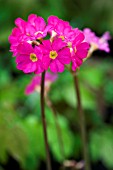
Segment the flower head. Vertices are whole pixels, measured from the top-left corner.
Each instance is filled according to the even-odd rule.
[[[34,76],[31,81],[27,86],[25,90],[25,94],[28,95],[34,92],[35,91],[37,91],[39,94],[40,92],[41,87],[40,89],[41,85],[41,75],[40,74],[35,76]],[[46,72],[45,77],[45,96],[50,89],[51,84],[57,79],[57,74],[53,74],[49,72]]]
[[[58,72],[63,72],[64,70],[64,66],[65,64],[69,64],[71,60],[71,56],[69,48],[66,47],[66,43],[61,40],[63,39],[59,38],[57,39],[56,39],[52,42],[51,42],[48,40],[44,40],[40,46],[41,50],[42,48],[43,53],[43,57],[42,61],[44,65],[45,70],[47,70],[50,66],[50,70],[55,73]]]
[[[83,30],[83,32],[85,36],[85,41],[89,43],[91,45],[90,49],[90,53],[91,53],[96,50],[102,50],[106,52],[109,52],[110,50],[108,42],[109,39],[111,38],[109,32],[105,32],[102,36],[102,37],[95,36],[97,35],[95,33],[90,30],[92,29],[86,28]]]
[[[47,31],[48,29],[45,22],[43,18],[38,16],[37,18],[37,15],[32,14],[30,15],[29,15],[27,24],[26,31],[31,40],[35,40],[43,38],[47,35]]]
[[[58,18],[59,17],[54,16],[50,16],[48,19],[48,24],[50,28],[49,31],[51,35],[51,37],[58,36],[56,37],[60,38],[65,42],[70,42],[72,39],[74,35],[74,32],[72,28],[69,23],[70,22],[64,21],[63,20]]]
[[[29,15],[28,20],[29,21],[24,21],[23,19],[19,18],[16,19],[15,22],[16,27],[13,29],[12,33],[9,37],[9,41],[11,45],[11,52],[13,52],[13,54],[15,57],[18,53],[18,46],[25,41],[25,42],[32,43],[32,41],[37,40],[39,40],[47,35],[48,27],[47,27],[45,22],[43,18],[41,17],[36,16],[38,15],[33,14]]]
[[[51,71],[55,73],[58,72],[63,72],[65,67],[65,64],[70,64],[72,61],[72,70],[75,71],[77,67],[80,67],[84,58],[87,56],[89,45],[84,41],[84,37],[83,32],[82,32],[77,28],[72,28],[69,23],[70,22],[64,21],[55,16],[51,16],[48,18],[48,22],[47,26],[43,18],[38,16],[34,14],[32,14],[28,16],[28,20],[24,21],[23,19],[19,18],[16,19],[15,22],[16,27],[13,29],[12,33],[9,37],[9,41],[11,45],[10,50],[16,58],[17,67],[19,70],[23,70],[24,73],[40,73],[50,68]],[[48,40],[44,40],[48,32],[50,35],[50,39]]]
[[[16,56],[18,54],[18,50],[17,49],[18,45],[22,42],[21,32],[20,29],[19,29],[15,27],[12,32],[12,33],[9,37],[9,41],[11,45],[10,47],[10,51],[13,52],[13,56]]]
[[[83,60],[87,55],[89,47],[88,43],[84,42],[83,42],[85,38],[83,33],[77,28],[73,29],[68,22],[62,20],[55,16],[50,16],[48,19],[48,23],[51,27],[50,31],[52,39],[54,37],[58,37],[62,39],[62,41],[64,41],[70,49],[72,65],[72,70],[75,71],[77,67],[81,67],[79,66],[81,65]]]
[[[102,50],[106,52],[110,52],[109,43],[108,45],[108,40],[112,39],[111,38],[110,34],[108,33],[110,32],[106,32],[99,38],[98,42],[98,46],[99,50]]]
[[[72,57],[72,70],[75,71],[76,69],[76,68],[80,67],[80,66],[82,63],[84,58],[86,58],[88,52],[89,46],[90,45],[86,42],[84,42],[85,37],[84,36],[83,32],[78,29],[76,29],[75,32],[75,36],[74,40],[73,40],[70,48]]]
[[[17,67],[18,69],[23,71],[24,73],[28,73],[35,72],[36,74],[40,73],[44,71],[42,60],[42,54],[40,48],[36,46],[34,48],[28,43],[24,43],[18,46],[18,50],[19,52],[17,57],[16,58]]]

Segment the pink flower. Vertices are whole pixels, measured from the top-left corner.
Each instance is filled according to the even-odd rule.
[[[75,32],[75,36],[74,40],[73,40],[71,45],[70,48],[72,56],[72,70],[75,71],[76,69],[76,68],[80,67],[81,63],[82,65],[83,59],[87,57],[88,50],[89,48],[89,44],[86,42],[84,42],[84,38],[85,38],[83,33],[78,29],[74,30]]]
[[[37,75],[33,77],[30,83],[31,84],[28,84],[25,90],[25,94],[28,95],[34,92],[35,91],[39,92],[40,94],[40,91],[41,87],[40,89],[41,83],[41,75]],[[49,72],[46,72],[45,77],[45,95],[46,95],[50,88],[50,86],[52,83],[53,82],[57,79],[57,74],[53,74]]]
[[[60,20],[57,16],[52,16],[48,17],[48,25],[52,26],[50,27],[51,29],[50,30],[54,29],[54,31],[62,32],[62,31],[64,28],[64,26],[67,27],[69,26],[70,28],[70,26],[69,22],[65,21],[64,22],[61,18]],[[58,29],[58,30],[57,31],[57,29]]]
[[[109,52],[110,50],[108,42],[109,39],[111,38],[109,32],[105,32],[102,37],[95,36],[97,35],[95,33],[90,30],[92,29],[86,28],[83,30],[83,32],[85,36],[85,41],[89,43],[91,46],[90,52],[91,51],[92,52],[99,49],[100,50],[102,50],[106,52]]]
[[[71,61],[72,63],[72,69],[74,72],[78,66],[79,68],[83,61],[83,60],[87,55],[88,50],[89,46],[84,40],[84,36],[82,32],[77,28],[73,29],[67,21],[64,21],[55,16],[50,16],[48,19],[48,25],[47,25],[42,17],[36,17],[38,16],[34,14],[30,14],[28,18],[28,21],[25,21],[20,18],[15,19],[15,23],[16,27],[13,29],[12,33],[9,37],[9,41],[11,45],[10,50],[16,58],[17,67],[19,70],[23,70],[24,73],[29,73],[33,72],[36,73],[40,73],[49,68],[52,72],[56,73],[57,72],[63,72],[65,67],[64,68],[65,64],[70,64]],[[48,32],[49,33],[51,34],[50,40],[43,40],[44,36],[45,38]],[[100,40],[99,44],[100,43],[101,48],[103,48]],[[108,37],[106,34],[103,38]]]
[[[82,32],[77,28],[73,29],[69,24],[68,22],[62,20],[55,16],[50,16],[48,19],[48,23],[51,27],[50,31],[51,35],[51,36],[55,37],[59,37],[60,38],[66,43],[67,43],[67,45],[70,49],[71,54],[72,58],[72,70],[75,71],[77,67],[79,67],[82,63],[82,61],[87,55],[89,47],[88,43],[84,42],[83,42],[85,38]]]
[[[106,52],[110,52],[109,43],[108,45],[108,40],[112,39],[111,38],[109,32],[105,32],[99,39],[98,42],[98,46],[99,50],[102,50]]]
[[[61,18],[60,20],[57,16],[50,16],[48,19],[48,24],[50,28],[49,31],[52,37],[56,36],[60,38],[63,38],[61,39],[65,42],[70,42],[72,39],[74,35],[74,31],[73,31],[71,26],[70,26],[69,22],[65,21],[64,22]]]
[[[71,60],[71,56],[69,48],[66,47],[66,43],[62,41],[63,40],[59,38],[57,39],[56,39],[52,42],[51,42],[48,40],[44,40],[40,46],[43,52],[43,57],[42,61],[44,65],[45,70],[47,70],[50,66],[50,70],[55,73],[58,72],[63,72],[64,70],[64,66],[65,64],[69,64]]]
[[[91,44],[92,43],[97,43],[98,42],[98,38],[95,34],[95,33],[90,30],[92,29],[87,28],[86,27],[83,31],[85,37],[85,41]]]
[[[44,71],[42,60],[42,54],[40,48],[36,46],[33,48],[30,44],[26,43],[22,43],[24,44],[19,45],[18,50],[19,52],[17,57],[16,58],[17,67],[18,69],[23,71],[24,73],[28,73],[35,72],[36,74],[40,73]]]
[[[30,35],[30,40],[34,40],[43,38],[47,35],[48,27],[47,28],[46,23],[43,18],[38,16],[37,18],[37,15],[33,14],[32,14],[30,15],[29,15],[27,24],[26,29],[26,33],[29,37]]]
[[[45,22],[43,18],[41,17],[36,16],[38,15],[33,14],[29,15],[28,20],[29,21],[25,21],[20,18],[18,18],[15,20],[15,24],[16,26],[13,30],[11,35],[9,37],[9,41],[11,45],[11,49],[10,51],[14,53],[12,54],[16,56],[18,52],[17,48],[19,44],[20,44],[25,41],[29,43],[32,43],[33,40],[39,40],[47,35],[47,30],[48,32],[49,27],[47,27]]]
[[[106,39],[106,41],[111,39],[110,33],[107,31],[102,35],[101,39],[102,37],[105,41]]]
[[[20,29],[19,29],[15,27],[12,32],[12,33],[9,37],[9,42],[11,43],[10,50],[12,53],[13,51],[13,56],[16,56],[18,54],[18,50],[17,49],[18,45],[22,42],[21,32]]]

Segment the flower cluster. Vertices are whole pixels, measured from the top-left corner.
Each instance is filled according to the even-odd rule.
[[[96,50],[102,50],[106,52],[110,52],[109,43],[108,45],[108,40],[112,39],[111,38],[109,32],[105,32],[101,37],[96,36],[96,34],[95,33],[90,30],[92,29],[86,28],[83,30],[83,32],[85,36],[85,41],[89,43],[90,45],[90,51],[92,52]]]
[[[81,31],[77,28],[72,28],[68,22],[62,20],[55,16],[50,16],[48,19],[47,25],[43,18],[38,16],[34,14],[30,14],[28,18],[28,21],[25,21],[20,18],[15,19],[15,23],[16,27],[13,29],[12,33],[9,37],[9,41],[11,45],[10,50],[12,53],[13,51],[13,56],[16,56],[16,60],[17,68],[25,73],[31,73],[33,72],[37,74],[49,69],[54,73],[59,72],[63,72],[65,67],[65,65],[72,63],[72,70],[74,71],[82,64],[83,60],[87,55],[89,47],[89,44],[84,40],[85,38],[83,32]],[[49,34],[50,39],[47,39],[47,38]]]
[[[25,90],[25,94],[28,95],[34,92],[34,91],[38,91],[36,92],[40,93],[41,87],[41,75],[39,74],[37,75],[35,75],[32,79],[31,81],[27,86]],[[57,75],[56,73],[53,74],[49,72],[46,72],[45,77],[45,97],[50,89],[51,84],[56,80],[58,76]]]

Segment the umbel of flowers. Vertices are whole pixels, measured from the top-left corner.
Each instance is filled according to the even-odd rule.
[[[38,16],[34,14],[32,14],[28,16],[28,21],[24,21],[23,19],[19,18],[16,19],[15,22],[16,27],[13,29],[12,33],[9,37],[9,41],[11,45],[10,50],[16,58],[17,69],[21,70],[25,73],[31,73],[33,72],[37,74],[41,73],[49,69],[54,73],[59,72],[63,72],[65,68],[65,65],[70,64],[72,70],[74,71],[82,64],[83,60],[87,55],[89,47],[89,45],[85,40],[84,33],[77,28],[72,28],[69,23],[70,22],[64,21],[55,16],[51,16],[48,18],[47,25],[43,18]]]

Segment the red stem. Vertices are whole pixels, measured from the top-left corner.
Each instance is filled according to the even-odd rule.
[[[85,170],[89,170],[91,169],[90,167],[89,156],[88,147],[87,136],[86,129],[85,116],[82,108],[81,99],[79,85],[78,78],[76,74],[73,74],[74,81],[75,91],[76,91],[77,103],[79,115],[79,119],[81,136],[82,140],[83,154],[84,159],[85,163]]]

